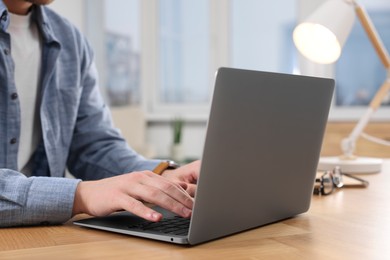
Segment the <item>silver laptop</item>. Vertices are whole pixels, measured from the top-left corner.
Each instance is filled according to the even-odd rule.
[[[217,72],[207,131],[192,217],[186,220],[160,208],[155,208],[164,214],[163,222],[159,223],[148,222],[128,212],[122,212],[103,217],[98,217],[75,221],[77,225],[174,243],[194,245],[279,221],[307,211],[310,205],[318,160],[334,87],[334,80],[321,78],[227,68],[220,68]]]

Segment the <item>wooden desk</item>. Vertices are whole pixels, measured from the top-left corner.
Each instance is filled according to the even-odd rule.
[[[331,195],[323,197],[313,197],[312,204],[309,212],[284,221],[193,247],[175,245],[74,226],[70,222],[62,226],[0,229],[0,259],[155,259],[390,259],[390,161],[385,165],[382,173],[363,177],[371,182],[367,189],[343,189]]]

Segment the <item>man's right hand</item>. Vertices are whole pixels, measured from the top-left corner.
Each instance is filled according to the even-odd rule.
[[[183,217],[190,217],[192,212],[193,202],[193,198],[185,191],[186,183],[175,183],[150,171],[144,171],[140,172],[135,172],[95,181],[84,181],[79,183],[75,195],[73,210],[73,215],[81,213],[86,213],[93,216],[103,216],[121,210],[126,210],[147,220],[152,221],[158,221],[162,218],[161,214],[146,206],[143,202],[151,203],[169,210]]]

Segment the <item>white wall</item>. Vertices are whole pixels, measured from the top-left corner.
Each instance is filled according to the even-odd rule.
[[[191,158],[200,158],[203,150],[203,146],[206,130],[206,122],[186,122],[183,129],[182,144],[183,142],[183,152],[186,157]],[[154,153],[159,156],[165,157],[170,157],[170,147],[172,143],[173,134],[172,129],[170,123],[166,122],[149,122],[148,124],[147,139],[149,144],[153,145]]]
[[[75,25],[83,32],[85,32],[84,13],[85,13],[84,6],[84,0],[56,0],[51,4],[48,6],[53,9],[60,14],[64,16],[68,19]]]

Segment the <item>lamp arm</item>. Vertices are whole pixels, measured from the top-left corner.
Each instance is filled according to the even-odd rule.
[[[388,70],[390,69],[390,58],[388,53],[372,22],[365,9],[354,1],[355,11],[360,22],[372,44],[377,54],[385,68]]]
[[[343,156],[347,159],[352,159],[354,158],[353,154],[355,149],[356,140],[361,134],[368,123],[372,115],[377,109],[381,104],[384,98],[388,93],[390,89],[390,57],[373,24],[366,11],[361,6],[356,3],[356,1],[352,1],[354,5],[357,16],[373,46],[384,67],[386,68],[388,72],[386,81],[384,82],[375,95],[366,111],[360,119],[348,137],[342,140],[341,147],[343,152]]]
[[[348,137],[343,139],[341,143],[341,148],[343,152],[343,159],[353,159],[355,158],[354,154],[356,143],[356,141],[360,135],[363,131],[369,120],[374,112],[374,110],[373,109],[369,107],[364,114],[359,120],[352,131]]]
[[[347,159],[352,159],[354,158],[353,154],[355,149],[356,140],[361,134],[368,123],[372,115],[377,109],[380,105],[385,96],[387,95],[390,89],[390,71],[389,69],[387,78],[385,81],[377,92],[375,96],[370,103],[370,104],[366,111],[360,119],[349,136],[347,138],[343,139],[341,143],[341,147],[343,152],[343,156]]]

